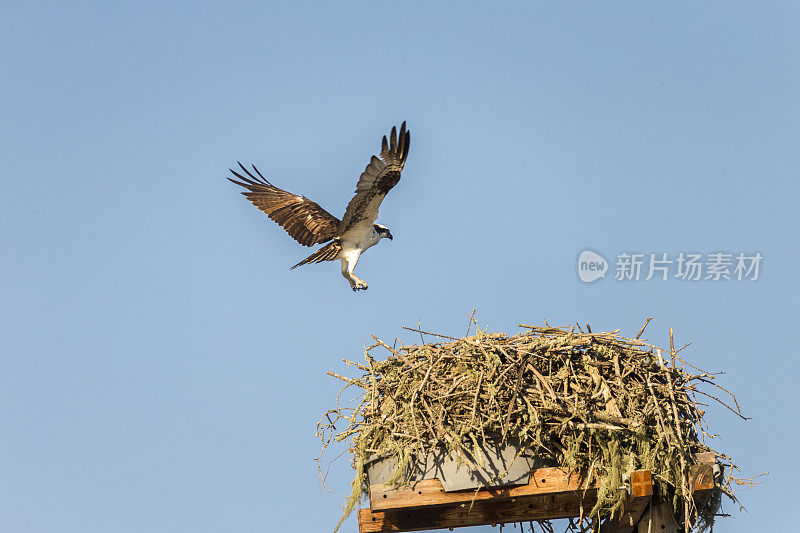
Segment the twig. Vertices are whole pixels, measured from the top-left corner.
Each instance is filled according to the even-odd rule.
[[[654,317],[648,317],[643,325],[637,334],[633,339],[638,340],[641,336],[649,323],[653,318]]]

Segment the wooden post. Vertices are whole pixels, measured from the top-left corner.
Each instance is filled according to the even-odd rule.
[[[656,505],[651,503],[638,525],[637,533],[677,533],[678,529],[677,523],[674,517],[672,507],[667,501]]]
[[[651,472],[647,471],[637,471],[632,473],[630,482],[631,490],[620,516],[606,521],[601,527],[600,533],[632,533],[637,526],[645,510],[649,505],[651,501],[653,493],[652,479]]]

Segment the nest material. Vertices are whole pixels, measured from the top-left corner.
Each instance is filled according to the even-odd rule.
[[[364,372],[356,379],[328,373],[362,390],[360,403],[354,408],[341,406],[324,414],[316,429],[325,449],[330,442],[348,440],[356,474],[342,522],[367,490],[365,465],[371,458],[396,458],[398,466],[390,483],[405,483],[413,460],[442,445],[462,463],[477,470],[481,462],[480,447],[488,442],[508,442],[532,450],[538,457],[588,475],[599,484],[596,505],[587,514],[588,519],[604,519],[618,511],[627,493],[621,490],[624,473],[640,469],[651,470],[661,495],[672,500],[676,513],[688,522],[700,517],[701,526],[711,525],[719,505],[719,497],[712,497],[703,509],[696,509],[692,499],[690,469],[697,453],[712,451],[724,462],[731,459],[704,444],[708,428],[696,394],[717,400],[741,416],[735,397],[731,396],[734,408],[697,387],[703,384],[715,386],[713,375],[693,367],[678,357],[670,336],[670,350],[661,350],[638,339],[644,329],[633,339],[622,338],[617,331],[602,333],[570,329],[521,325],[525,332],[511,336],[481,332],[461,339],[435,335],[444,341],[394,348],[375,338],[376,343],[365,351],[367,366],[344,360]],[[376,360],[371,352],[380,346],[390,353],[384,361]]]

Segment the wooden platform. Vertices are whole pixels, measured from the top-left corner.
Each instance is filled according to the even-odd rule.
[[[542,468],[532,470],[529,484],[520,486],[446,493],[438,479],[420,481],[412,485],[393,489],[382,485],[372,486],[370,492],[370,509],[361,509],[358,515],[359,533],[416,531],[576,517],[589,511],[596,502],[597,487],[588,484],[575,473],[570,475],[560,468]],[[632,531],[650,502],[653,492],[651,472],[642,470],[631,473],[630,492],[621,517],[603,524],[602,533],[628,533]],[[703,502],[708,498],[714,486],[713,462],[713,458],[693,467],[695,498]]]

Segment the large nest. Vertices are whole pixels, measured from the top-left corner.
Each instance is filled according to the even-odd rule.
[[[366,365],[345,361],[364,372],[357,378],[328,373],[362,390],[357,407],[340,406],[324,414],[316,430],[326,448],[331,441],[348,441],[356,474],[345,512],[347,517],[367,489],[365,464],[376,458],[395,458],[398,466],[390,483],[405,483],[413,461],[437,447],[444,447],[461,462],[477,469],[481,447],[500,441],[528,448],[540,458],[590,476],[599,484],[596,504],[586,515],[596,522],[617,512],[624,499],[623,474],[637,469],[651,470],[661,495],[672,500],[677,516],[699,517],[701,527],[712,524],[721,498],[714,497],[700,510],[693,506],[690,471],[697,453],[712,451],[724,465],[731,466],[729,458],[704,443],[710,436],[698,396],[715,399],[741,416],[735,398],[728,393],[731,406],[698,386],[710,386],[712,392],[722,390],[714,382],[714,375],[691,366],[678,356],[670,335],[670,349],[659,349],[639,339],[645,326],[634,339],[622,338],[617,331],[598,333],[580,329],[520,325],[524,332],[511,336],[481,331],[461,339],[436,335],[437,342],[395,347],[378,340],[365,350]],[[372,355],[377,347],[389,352],[385,360],[378,360]],[[730,477],[720,485],[725,490]]]

